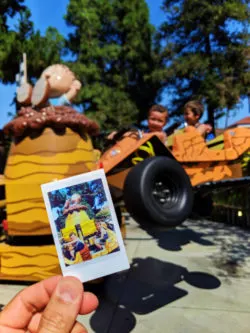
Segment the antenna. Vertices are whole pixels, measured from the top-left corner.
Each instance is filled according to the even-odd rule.
[[[26,53],[23,53],[23,66],[24,80],[25,84],[27,81],[27,58]]]
[[[27,58],[26,53],[23,53],[22,61],[20,62],[19,67],[19,73],[16,74],[16,86],[17,84],[16,93],[16,108],[17,110],[19,106],[18,106],[17,102],[22,105],[28,105],[31,103],[32,87],[28,82],[27,73]]]
[[[23,59],[19,66],[19,72],[20,73],[16,74],[16,82],[18,87],[20,87],[22,84],[27,83],[27,58],[26,53],[23,53]]]

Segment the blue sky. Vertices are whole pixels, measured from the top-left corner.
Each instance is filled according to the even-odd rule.
[[[32,14],[32,18],[36,30],[39,29],[43,34],[48,26],[55,26],[61,33],[66,35],[70,31],[62,17],[66,12],[68,0],[26,0],[25,3],[30,9]],[[1,112],[0,121],[0,129],[11,119],[8,116],[8,112],[15,113],[14,106],[10,105],[16,89],[15,85],[4,85],[0,84],[0,108]],[[153,25],[157,26],[164,21],[164,14],[160,7],[162,3],[162,0],[146,0],[150,10],[150,20]],[[234,115],[229,118],[229,124],[230,124],[248,115],[248,103],[245,99],[233,113]],[[162,104],[167,104],[167,96],[163,94]],[[222,119],[219,123],[219,127],[224,127],[225,120]]]

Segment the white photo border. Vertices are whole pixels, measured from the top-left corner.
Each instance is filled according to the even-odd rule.
[[[73,276],[79,279],[83,282],[85,282],[99,278],[117,272],[128,269],[130,267],[122,237],[116,215],[105,173],[103,169],[99,169],[97,170],[67,178],[50,182],[51,183],[42,184],[41,187],[53,237],[57,252],[62,272],[64,276]],[[70,266],[66,266],[64,260],[59,240],[57,234],[56,226],[54,220],[48,193],[52,191],[57,190],[87,182],[96,180],[101,179],[110,210],[112,221],[120,250],[116,252],[112,253]]]

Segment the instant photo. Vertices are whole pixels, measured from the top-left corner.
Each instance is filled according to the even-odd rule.
[[[78,278],[83,282],[130,268],[113,205],[104,171],[99,170],[42,185],[42,190],[49,219],[63,275],[70,275]]]

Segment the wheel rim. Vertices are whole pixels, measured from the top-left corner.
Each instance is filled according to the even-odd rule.
[[[152,193],[153,197],[157,203],[158,205],[163,206],[163,207],[168,209],[176,205],[176,202],[177,204],[179,198],[178,193],[179,193],[177,184],[168,176],[165,175],[161,175],[156,178],[153,183],[153,188]]]

